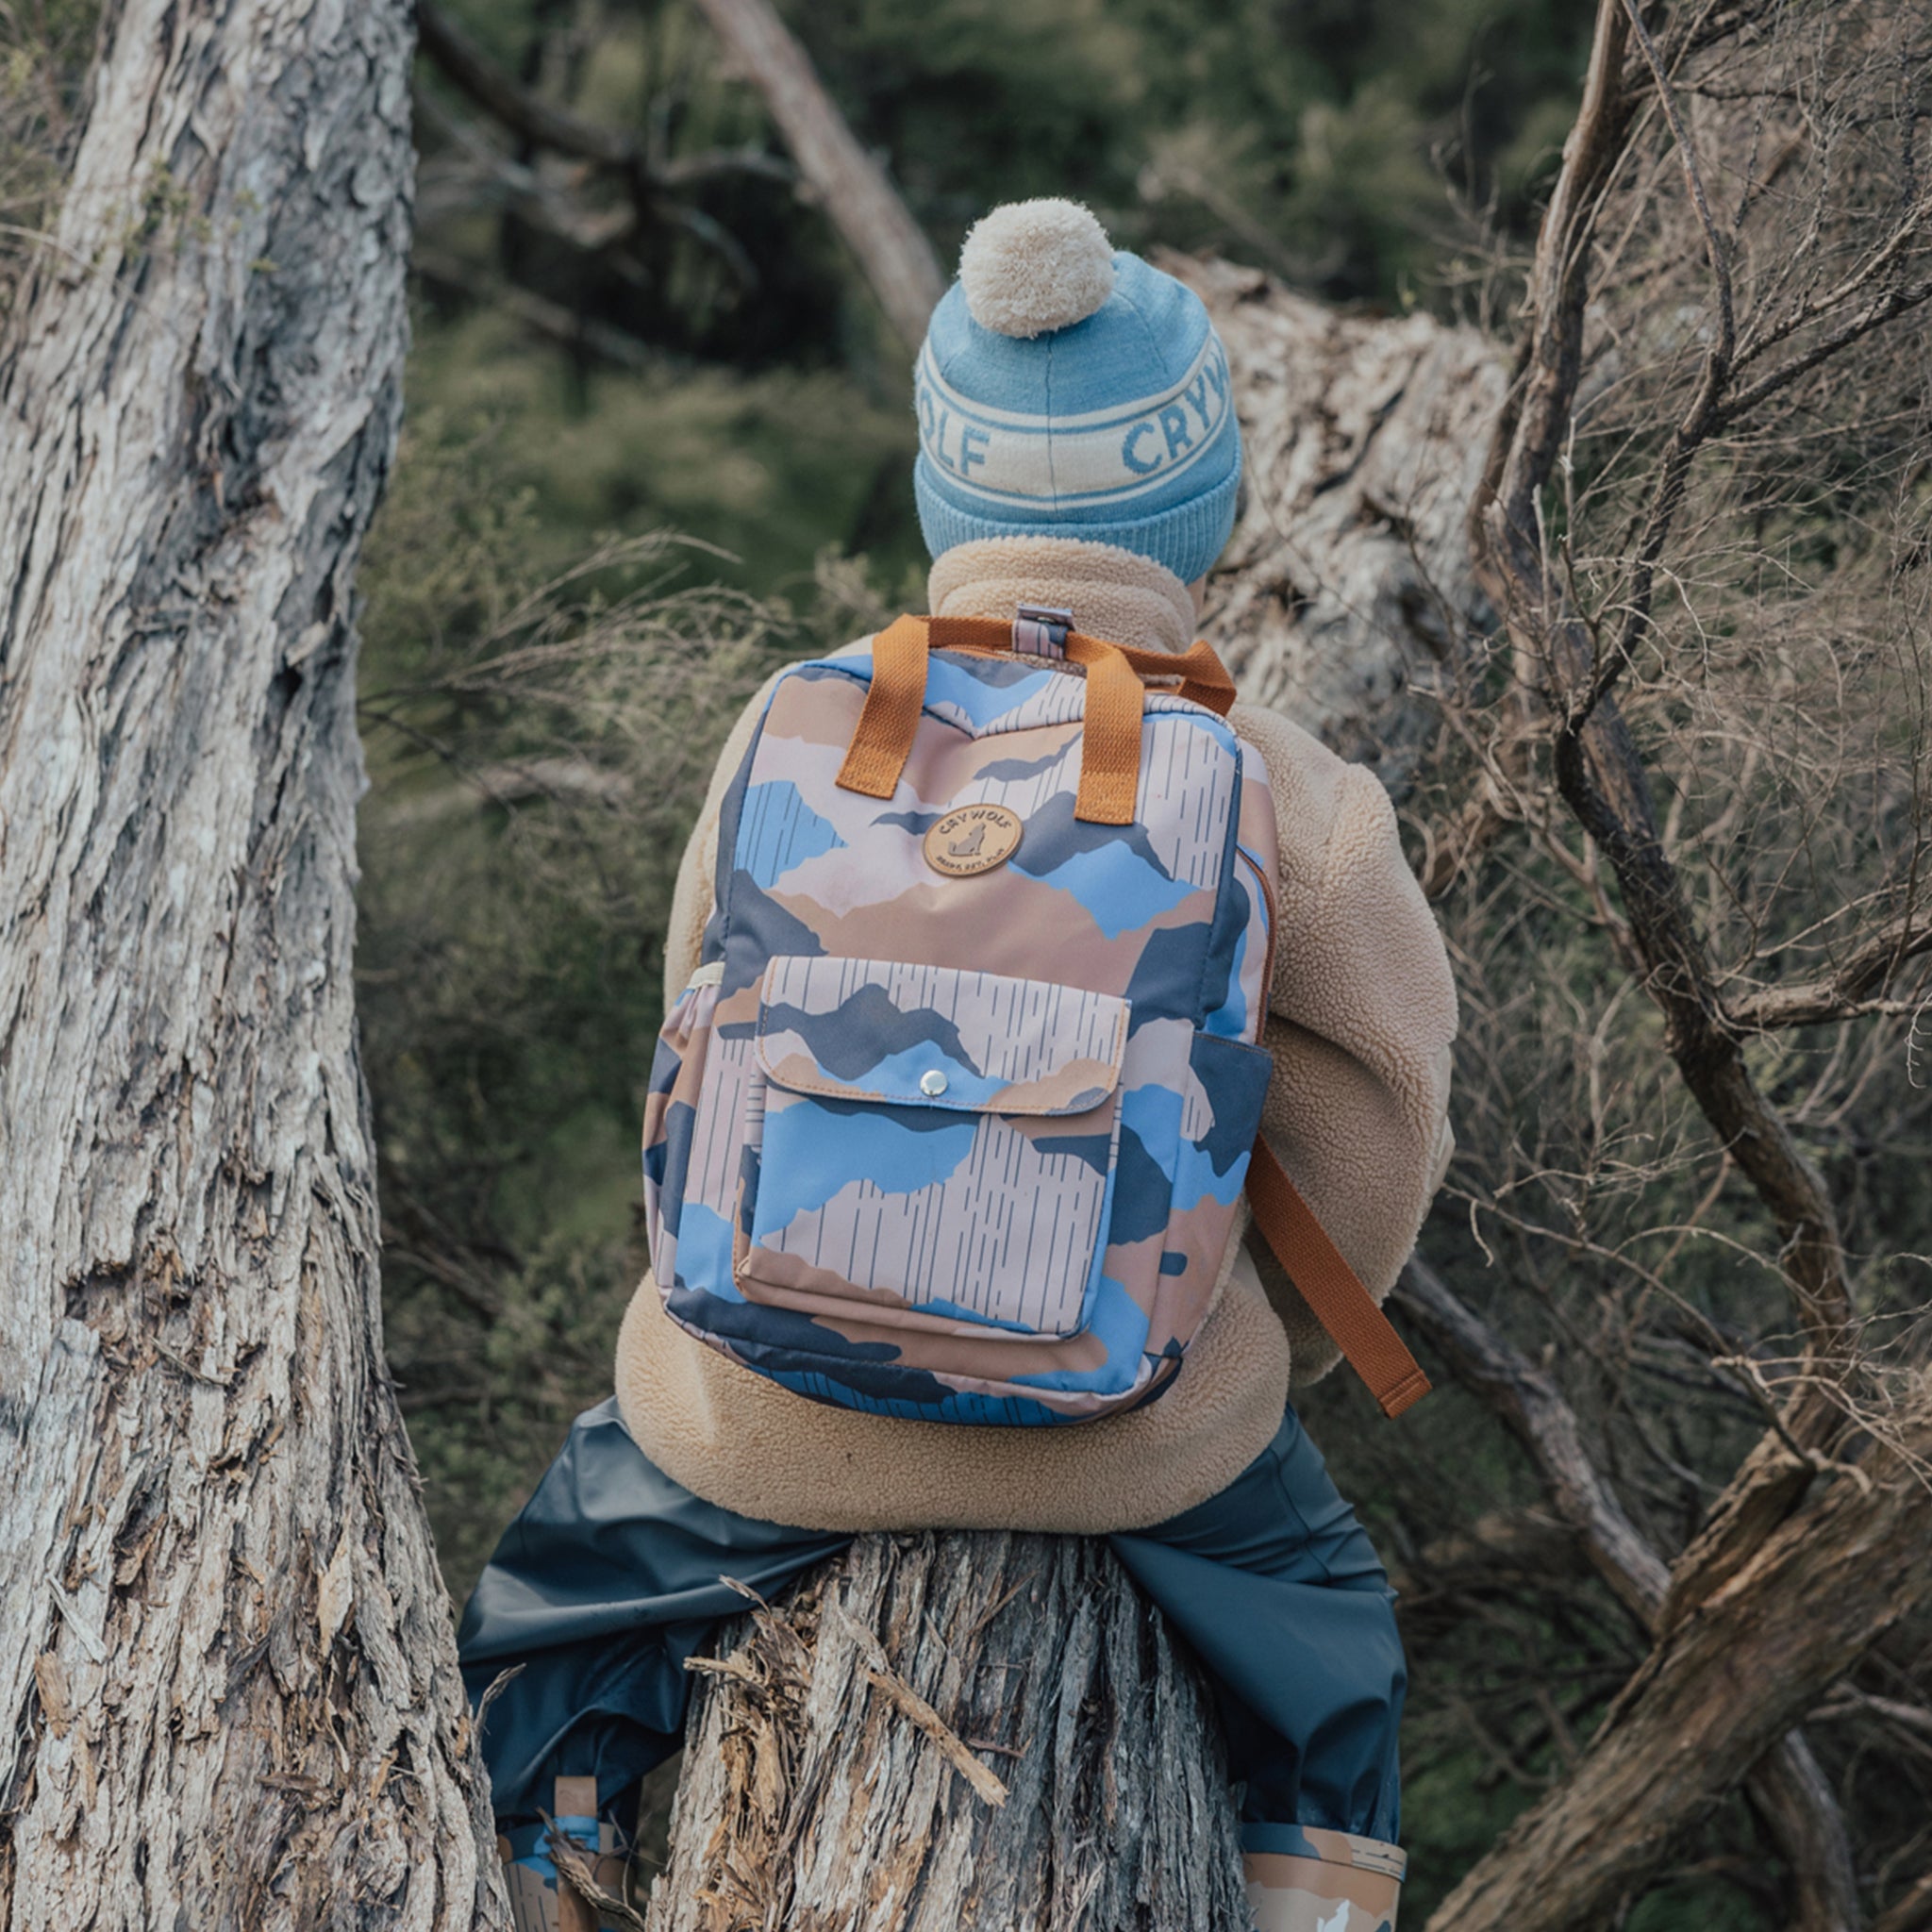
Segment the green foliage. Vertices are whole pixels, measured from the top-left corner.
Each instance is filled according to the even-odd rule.
[[[641,1263],[631,1250],[641,1093],[660,1009],[659,969],[665,914],[684,833],[734,712],[793,637],[789,613],[715,586],[678,587],[683,548],[660,539],[606,541],[563,570],[503,425],[425,410],[412,421],[392,491],[366,558],[362,711],[373,790],[362,813],[358,1000],[380,1145],[389,1345],[427,1479],[432,1516],[453,1585],[462,1590],[575,1410],[608,1391],[614,1331]]]
[[[98,12],[97,0],[0,0],[0,323],[6,319],[15,288],[45,239],[80,125],[82,100]]]
[[[874,555],[883,579],[897,582],[923,554],[910,508],[909,473],[916,441],[911,409],[885,404],[851,374],[833,368],[741,370],[666,358],[644,372],[571,368],[560,357],[533,348],[508,315],[485,309],[451,321],[421,317],[408,374],[410,417],[492,425],[491,463],[497,489],[517,492],[523,505],[504,559],[545,571],[575,564],[596,531],[681,530],[728,554],[687,568],[752,591],[809,584],[816,558],[829,546]]]
[[[1535,0],[1385,0],[1379,5],[1282,6],[1279,0],[1094,0],[1043,10],[1022,0],[962,0],[914,10],[894,0],[843,0],[794,12],[795,24],[854,122],[886,148],[919,213],[948,244],[991,203],[1029,194],[1072,193],[1093,203],[1122,239],[1275,258],[1329,296],[1403,299],[1438,281],[1440,238],[1454,225],[1447,187],[1520,230],[1571,115],[1588,41],[1589,13]]]
[[[1502,242],[1524,239],[1571,114],[1589,34],[1589,13],[1546,0],[1381,0],[1374,6],[1283,6],[1279,0],[1086,0],[1044,9],[1027,0],[832,0],[790,11],[795,28],[851,124],[886,155],[912,209],[948,260],[969,225],[997,200],[1069,193],[1092,204],[1124,245],[1208,247],[1258,260],[1333,298],[1453,305]],[[425,275],[440,313],[458,316],[490,304],[499,281],[535,292],[553,312],[545,332],[582,327],[575,358],[595,358],[594,324],[658,349],[743,368],[827,367],[852,371],[896,401],[900,358],[828,225],[767,173],[711,167],[637,220],[619,184],[538,167],[541,194],[509,193],[502,172],[478,175],[475,110],[426,71]],[[783,153],[756,96],[721,59],[689,0],[654,0],[624,13],[562,9],[547,0],[460,0],[461,22],[506,69],[585,120],[640,134],[666,165],[694,164],[744,145]],[[624,239],[590,246],[561,207]]]

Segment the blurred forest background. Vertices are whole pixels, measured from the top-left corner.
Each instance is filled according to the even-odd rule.
[[[923,608],[924,558],[912,507],[908,360],[828,224],[800,200],[763,108],[690,5],[455,5],[449,17],[504,74],[580,117],[648,142],[660,171],[710,164],[619,251],[571,233],[630,212],[578,167],[540,166],[420,56],[418,295],[403,455],[365,566],[364,709],[374,790],[364,812],[360,1004],[382,1142],[389,1335],[451,1581],[460,1595],[575,1409],[607,1392],[614,1327],[636,1274],[636,1119],[659,1008],[660,924],[683,836],[735,706],[782,654],[860,634],[879,608]],[[842,0],[789,13],[852,126],[881,152],[943,263],[988,206],[1038,192],[1086,199],[1122,246],[1216,249],[1335,300],[1469,314],[1494,298],[1574,110],[1589,21],[1553,0],[1387,0],[1379,6],[1103,0],[1043,8],[1027,0]]]
[[[687,0],[435,0],[419,62],[415,333],[401,458],[365,559],[361,692],[371,791],[362,809],[358,998],[380,1144],[387,1333],[447,1578],[458,1601],[578,1410],[608,1394],[617,1323],[641,1266],[637,1145],[671,879],[716,749],[742,698],[774,663],[924,605],[906,350],[791,165],[761,102]],[[1038,192],[1085,199],[1122,246],[1213,251],[1335,305],[1394,315],[1415,308],[1507,339],[1588,55],[1590,9],[1538,0],[828,0],[782,8],[851,125],[887,163],[943,264],[988,206]],[[1624,1506],[1666,1557],[1684,1548],[1764,1424],[1791,1320],[1766,1217],[1677,1079],[1597,857],[1514,783],[1499,655],[1478,656],[1475,688],[1452,692],[1404,824],[1450,936],[1466,1006],[1454,1116],[1462,1149],[1422,1247],[1432,1267],[1562,1385]],[[1924,525],[1928,467],[1922,330],[1852,367],[1870,407],[1825,446],[1786,417],[1690,507],[1689,657],[1632,673],[1628,693],[1702,919],[1750,987],[1830,953],[1840,902],[1876,917],[1926,845]],[[1543,1486],[1488,1406],[1451,1385],[1393,1431],[1339,1377],[1308,1392],[1303,1412],[1404,1585],[1414,1674],[1405,1810],[1416,1924],[1519,1813],[1567,1773],[1649,1645],[1568,1535],[1540,1513]],[[1754,1041],[1751,1068],[1830,1186],[1875,1341],[1922,1300],[1932,1218],[1923,973],[1840,1024]],[[1809,1729],[1879,1900],[1910,1885],[1932,1851],[1932,1734],[1924,1616],[1875,1646]],[[1599,345],[1591,442],[1570,474],[1577,528],[1638,528],[1641,491],[1616,466],[1680,411],[1700,295],[1634,214],[1619,246],[1630,332]],[[31,235],[58,174],[93,24],[89,0],[0,0],[0,248]],[[1777,1851],[1740,1793],[1624,1921],[1635,1932],[1783,1926]],[[1482,794],[1507,826],[1444,866],[1442,841]],[[143,219],[166,225],[166,182],[150,184]]]
[[[912,508],[908,362],[829,225],[800,200],[760,102],[690,5],[459,4],[448,15],[504,74],[584,119],[648,142],[660,171],[710,164],[620,250],[573,232],[631,212],[577,167],[538,164],[420,56],[418,295],[403,455],[365,564],[364,717],[374,791],[364,808],[360,1005],[381,1139],[389,1335],[450,1582],[459,1597],[576,1409],[608,1392],[614,1328],[638,1271],[636,1123],[659,1010],[660,924],[684,833],[735,708],[780,655],[860,634],[879,608],[924,608],[924,554]],[[1574,108],[1588,22],[1552,0],[1421,0],[1324,6],[860,0],[790,12],[851,125],[880,150],[943,261],[993,202],[1050,192],[1088,200],[1121,245],[1216,249],[1335,300],[1470,313],[1497,293],[1497,256],[1520,245]]]

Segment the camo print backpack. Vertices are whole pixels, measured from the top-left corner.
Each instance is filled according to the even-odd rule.
[[[1300,1288],[1392,1415],[1427,1389],[1420,1370],[1257,1137],[1273,1057],[1258,1043],[1271,980],[1276,828],[1265,768],[1224,720],[1235,691],[1213,652],[1133,652],[1074,632],[1069,612],[1023,610],[1017,622],[913,618],[778,678],[721,810],[715,902],[697,971],[666,1019],[653,1066],[644,1131],[647,1232],[655,1274],[671,1318],[715,1349],[805,1397],[884,1415],[975,1424],[1083,1422],[1152,1400],[1171,1384],[1209,1306],[1252,1158],[1255,1214]]]

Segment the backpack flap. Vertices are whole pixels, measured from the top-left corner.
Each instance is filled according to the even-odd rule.
[[[778,956],[766,968],[753,1055],[758,1075],[750,1105],[738,1208],[733,1277],[747,1301],[941,1336],[1063,1340],[1087,1324],[1105,1242],[1129,1007],[1120,997],[993,974],[880,960]]]

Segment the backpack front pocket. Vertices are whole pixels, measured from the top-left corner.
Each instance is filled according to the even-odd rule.
[[[1090,1313],[1105,1248],[1117,1146],[1120,1069],[1128,1027],[1128,1003],[1120,997],[997,974],[876,960],[784,956],[771,959],[762,985],[735,1243],[735,1282],[745,1299],[881,1325],[1032,1340],[1077,1335]]]

